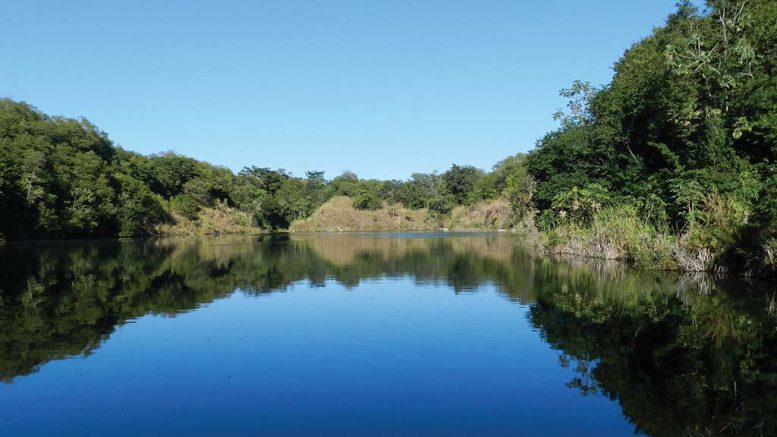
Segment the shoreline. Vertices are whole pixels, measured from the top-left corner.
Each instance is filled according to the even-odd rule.
[[[626,253],[615,256],[597,255],[591,245],[580,250],[560,249],[566,245],[556,246],[548,246],[547,240],[548,232],[522,232],[516,229],[460,228],[439,228],[437,229],[397,229],[393,230],[375,229],[308,231],[293,231],[287,230],[238,233],[171,234],[156,234],[132,236],[118,236],[83,238],[56,238],[0,241],[0,247],[30,244],[35,245],[66,245],[84,243],[105,243],[138,240],[240,237],[255,237],[284,235],[289,236],[377,234],[430,233],[443,235],[447,234],[454,235],[463,233],[505,235],[526,238],[529,245],[536,250],[539,255],[549,258],[591,260],[613,262],[641,272],[649,272],[714,275],[725,278],[763,281],[770,283],[777,282],[773,276],[739,272],[730,270],[727,265],[715,265],[713,269],[702,270],[682,268],[678,263],[677,268],[647,268],[638,266]]]

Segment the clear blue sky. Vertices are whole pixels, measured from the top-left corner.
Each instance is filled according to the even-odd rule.
[[[23,100],[50,114],[87,117],[123,147],[146,154],[170,150],[237,170],[247,165],[288,169],[301,177],[307,169],[325,170],[329,179],[347,168],[362,177],[406,178],[414,171],[446,170],[453,162],[487,168],[508,155],[531,149],[538,138],[555,126],[551,114],[565,103],[557,93],[577,78],[601,85],[611,79],[612,65],[627,47],[663,23],[677,0],[596,0],[592,1],[454,0],[95,1],[23,1],[4,1],[0,15],[0,96]]]

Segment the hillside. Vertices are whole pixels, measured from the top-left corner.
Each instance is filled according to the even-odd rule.
[[[438,215],[425,208],[419,209],[407,209],[400,204],[386,205],[374,210],[361,210],[354,207],[352,198],[344,196],[336,196],[325,203],[308,218],[298,220],[292,223],[289,229],[292,232],[402,231],[429,231],[445,229],[452,230],[487,230],[508,229],[514,219],[514,215],[508,202],[502,199],[480,202],[470,206],[459,206],[453,209],[449,215]]]

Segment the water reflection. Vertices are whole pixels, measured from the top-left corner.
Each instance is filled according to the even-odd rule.
[[[468,292],[492,283],[509,299],[530,306],[529,322],[558,353],[558,365],[574,369],[575,377],[566,384],[583,395],[602,395],[616,400],[637,430],[650,435],[774,434],[777,430],[777,322],[774,291],[762,285],[704,277],[636,273],[620,265],[536,257],[513,237],[502,235],[381,235],[365,234],[183,240],[167,240],[42,244],[9,244],[0,251],[0,379],[11,384],[16,377],[33,373],[52,360],[92,353],[119,325],[146,314],[176,315],[236,292],[257,294],[278,292],[302,279],[322,287],[330,279],[350,288],[369,278],[410,277],[420,283],[444,283],[457,292]]]

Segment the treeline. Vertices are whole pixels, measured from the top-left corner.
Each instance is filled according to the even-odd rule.
[[[202,208],[224,206],[248,213],[257,227],[268,230],[286,229],[293,220],[307,217],[329,198],[342,195],[352,197],[357,209],[377,209],[388,203],[401,203],[410,208],[428,208],[436,214],[446,214],[455,206],[506,194],[521,199],[519,179],[525,175],[521,156],[505,159],[490,174],[470,166],[453,166],[445,173],[415,174],[407,181],[365,180],[348,171],[328,181],[321,171],[308,171],[304,177],[296,177],[286,171],[250,166],[235,174],[230,170],[170,152],[147,156],[128,151],[114,145],[106,134],[87,121],[45,115],[28,104],[4,99],[0,101],[0,210],[0,234],[9,239],[87,237],[96,236],[134,236],[153,233],[157,224],[171,222],[178,216],[195,220]]]

